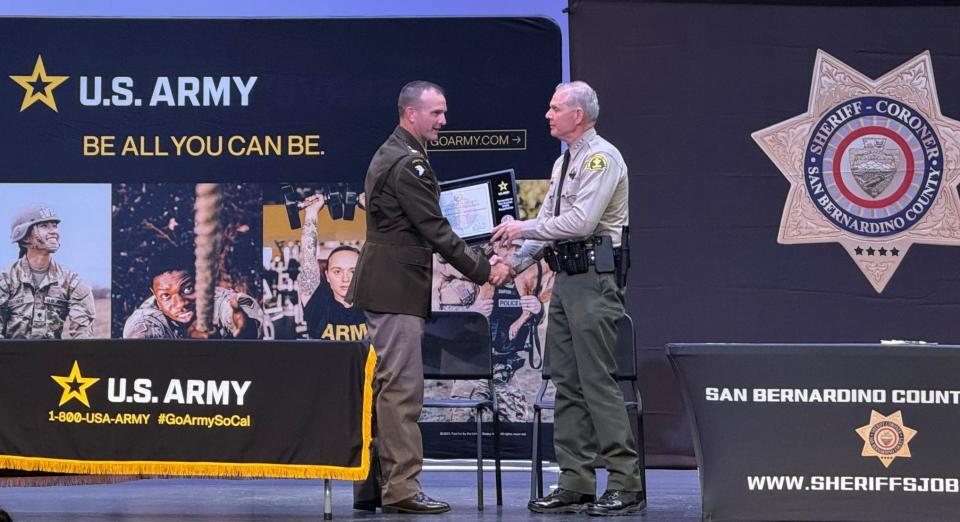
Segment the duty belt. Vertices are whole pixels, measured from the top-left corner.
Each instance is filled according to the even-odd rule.
[[[557,242],[555,246],[546,248],[544,258],[554,272],[564,272],[570,275],[582,274],[588,272],[590,266],[594,266],[596,273],[611,273],[616,272],[620,262],[621,254],[621,249],[612,247],[611,238],[607,236],[595,236],[584,240],[564,241]]]

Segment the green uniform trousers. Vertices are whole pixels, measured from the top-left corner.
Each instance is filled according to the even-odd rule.
[[[421,431],[418,422],[422,408],[424,388],[421,343],[425,325],[425,318],[411,315],[378,313],[366,311],[368,332],[378,358],[373,385],[374,409],[374,433],[371,457],[371,472],[366,481],[355,483],[354,500],[371,502],[381,497],[383,504],[392,504],[411,498],[421,491],[419,476],[422,470],[423,452]]]
[[[607,488],[630,491],[640,491],[642,487],[637,453],[621,390],[615,377],[617,368],[614,352],[617,338],[617,324],[624,314],[623,292],[617,286],[614,274],[597,274],[592,270],[579,275],[557,274],[550,303],[546,342],[547,359],[551,376],[557,388],[555,407],[554,444],[560,471],[559,486],[565,489],[591,495],[596,493],[595,459],[599,456],[604,461],[609,474]]]

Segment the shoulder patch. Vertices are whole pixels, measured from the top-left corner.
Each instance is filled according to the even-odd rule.
[[[409,166],[413,173],[418,177],[423,177],[427,171],[428,166],[425,160],[419,157],[413,159],[409,162]]]
[[[587,158],[584,164],[586,169],[587,170],[593,172],[602,172],[608,169],[609,162],[606,156],[602,153],[596,153]]]

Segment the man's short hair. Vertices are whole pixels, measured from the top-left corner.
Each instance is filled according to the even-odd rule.
[[[398,109],[399,115],[402,119],[406,107],[418,107],[422,93],[428,90],[433,90],[444,96],[444,90],[438,85],[428,81],[418,80],[407,83],[401,90],[398,100]]]
[[[182,271],[192,275],[195,268],[195,261],[193,249],[188,247],[176,247],[174,248],[167,248],[152,256],[150,260],[149,271],[152,283],[153,279],[162,274],[170,272]]]
[[[585,82],[581,81],[575,81],[567,83],[560,83],[556,88],[555,92],[563,91],[567,92],[569,96],[566,103],[571,106],[581,108],[584,112],[586,119],[589,123],[596,123],[599,115],[599,104],[597,95],[593,88]]]

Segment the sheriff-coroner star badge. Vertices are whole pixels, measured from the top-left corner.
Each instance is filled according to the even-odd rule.
[[[791,184],[779,228],[778,242],[784,244],[838,242],[842,245],[878,293],[882,292],[913,243],[960,246],[960,198],[956,189],[960,181],[960,122],[941,115],[929,52],[924,52],[874,81],[821,50],[817,53],[807,112],[756,132],[751,135]]]
[[[865,442],[861,454],[865,457],[877,457],[885,467],[889,467],[892,462],[898,457],[910,458],[911,454],[908,444],[918,431],[904,426],[901,411],[896,411],[887,417],[872,409],[869,424],[855,430]]]

